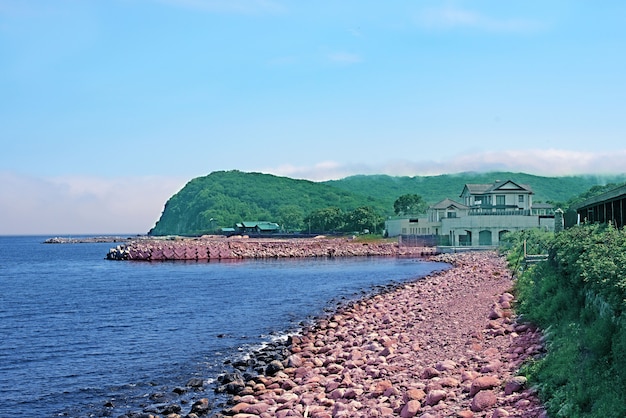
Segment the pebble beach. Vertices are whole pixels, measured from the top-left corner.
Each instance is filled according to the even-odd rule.
[[[240,377],[228,383],[233,395],[225,409],[215,416],[233,416],[237,418],[302,417],[319,418],[342,417],[526,417],[547,417],[535,392],[518,373],[523,362],[543,354],[542,333],[531,325],[519,321],[514,312],[515,298],[511,292],[513,281],[504,258],[491,251],[436,255],[435,260],[451,263],[453,268],[350,304],[321,320],[288,341],[285,358],[270,362],[264,373],[246,380]],[[202,416],[192,411],[188,417]]]

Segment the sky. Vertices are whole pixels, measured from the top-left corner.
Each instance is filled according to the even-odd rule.
[[[319,181],[357,174],[430,175],[502,170],[552,176],[579,174],[620,174],[626,171],[626,4],[620,1],[391,0],[387,1],[197,0],[0,0],[0,234],[81,234],[146,233],[158,219],[168,198],[192,179],[219,170],[251,171]]]

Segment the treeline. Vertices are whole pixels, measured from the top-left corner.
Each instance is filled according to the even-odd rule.
[[[509,235],[510,249],[508,255],[509,263],[520,272],[516,285],[519,303],[517,310],[523,317],[539,325],[546,333],[547,352],[545,356],[527,365],[523,371],[540,392],[551,417],[626,417],[626,325],[624,318],[626,305],[626,231],[607,225],[583,225],[573,227],[555,235],[533,231]],[[548,261],[522,270],[523,246],[525,240],[529,254],[545,251],[549,254]]]
[[[363,175],[352,176],[337,180],[327,181],[323,183],[349,192],[368,196],[386,202],[390,206],[397,197],[406,194],[415,193],[419,195],[429,204],[436,203],[445,198],[457,199],[466,183],[475,184],[492,183],[496,180],[511,180],[517,183],[530,185],[534,193],[533,202],[551,203],[564,209],[567,202],[595,187],[614,187],[618,184],[626,182],[626,174],[597,176],[588,175],[553,177],[544,177],[523,173],[501,172],[491,172],[483,173],[467,172],[456,174],[449,174],[433,176],[415,176]]]

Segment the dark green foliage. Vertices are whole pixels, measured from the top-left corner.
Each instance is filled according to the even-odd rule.
[[[548,352],[546,356],[527,365],[524,370],[533,384],[537,385],[552,417],[626,417],[626,326],[624,322],[626,275],[626,232],[607,225],[581,225],[562,232],[540,245],[547,245],[550,253],[549,260],[520,272],[516,285],[518,300],[518,313],[546,330]],[[507,254],[512,267],[521,250],[522,234],[518,232],[518,237],[508,239],[514,243]],[[527,242],[535,240],[526,233]]]
[[[306,227],[303,218],[313,211],[333,206],[347,212],[363,206],[369,206],[383,214],[390,210],[383,202],[339,189],[320,183],[258,173],[246,173],[238,171],[221,171],[191,180],[186,186],[168,200],[161,217],[154,228],[150,231],[150,235],[195,235],[213,232],[220,227],[232,227],[236,223],[244,221],[266,221],[279,222],[284,229],[291,231]]]
[[[373,197],[388,202],[390,206],[400,196],[407,194],[419,194],[427,204],[434,204],[446,198],[457,200],[465,184],[482,183],[492,183],[496,180],[511,180],[518,183],[530,185],[535,194],[533,200],[537,202],[565,202],[587,191],[592,187],[609,183],[617,183],[626,181],[626,175],[604,176],[584,176],[544,177],[521,173],[501,172],[475,173],[471,172],[457,174],[432,176],[398,177],[383,175],[357,175],[338,180],[327,181],[326,184],[351,192]],[[565,206],[561,203],[557,206]]]
[[[428,206],[421,196],[414,194],[406,194],[397,198],[394,203],[394,213],[397,215],[401,215],[416,214],[425,213]]]

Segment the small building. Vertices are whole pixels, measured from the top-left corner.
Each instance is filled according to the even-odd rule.
[[[496,246],[504,234],[508,232],[537,228],[554,231],[554,211],[552,206],[546,204],[534,205],[532,199],[534,193],[529,186],[509,180],[485,184],[466,184],[460,195],[462,203],[447,198],[429,207],[425,216],[419,217],[405,217],[386,220],[386,229],[388,236],[407,236],[436,237],[439,244],[446,246]]]
[[[265,221],[256,221],[252,222],[248,221],[244,221],[235,225],[236,232],[243,234],[267,234],[276,233],[280,231],[280,225],[276,223]]]
[[[582,222],[597,223],[606,223],[610,222],[618,228],[622,228],[626,223],[626,185],[622,185],[599,195],[588,199],[580,203],[574,207],[577,213],[578,223]]]

